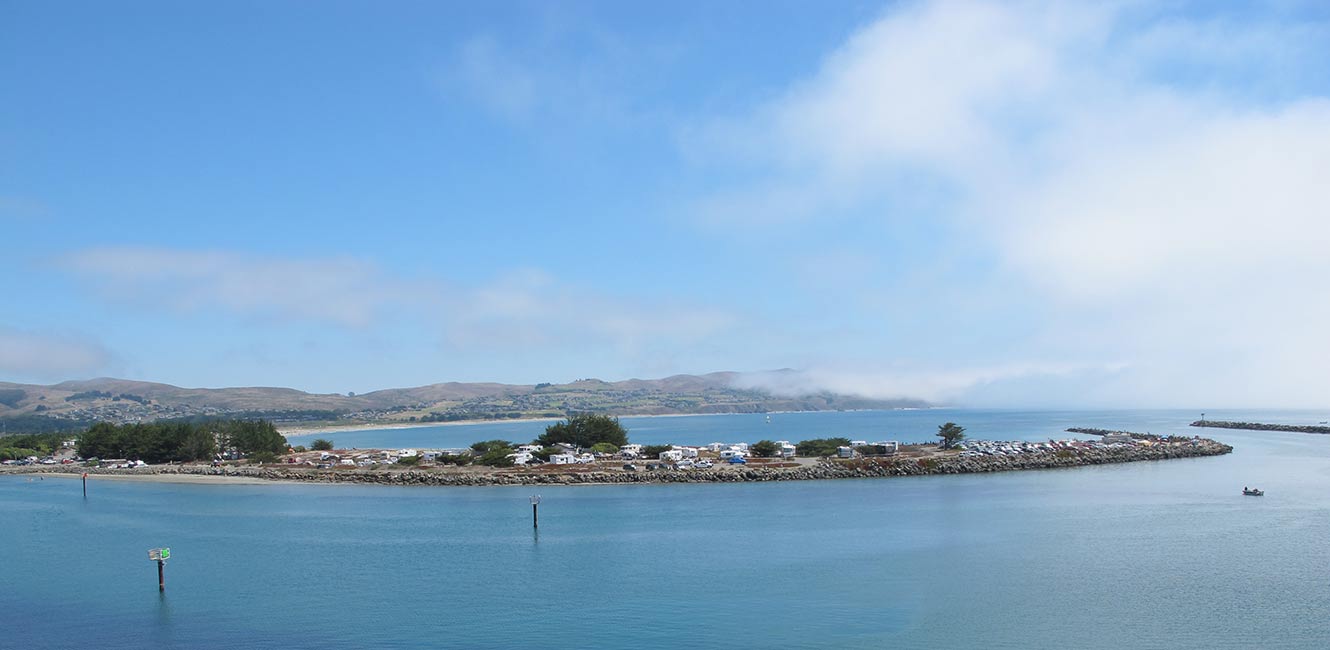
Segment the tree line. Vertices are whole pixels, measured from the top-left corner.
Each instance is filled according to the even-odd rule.
[[[171,421],[118,425],[107,423],[95,424],[79,437],[77,445],[78,454],[85,458],[123,458],[143,461],[148,463],[183,462],[213,459],[219,452],[233,451],[246,456],[267,456],[285,452],[288,448],[287,441],[268,420],[221,420],[208,422]]]

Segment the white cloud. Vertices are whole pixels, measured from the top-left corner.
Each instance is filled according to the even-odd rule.
[[[0,327],[0,371],[6,378],[34,380],[66,379],[72,376],[86,376],[104,370],[111,361],[111,354],[100,345],[75,335],[43,333]]]
[[[686,345],[728,329],[735,319],[722,310],[692,305],[651,302],[597,294],[562,285],[544,272],[529,269],[512,273],[468,293],[465,308],[450,311],[450,340],[459,345],[489,344],[505,346],[518,342],[530,345],[609,347],[619,353],[632,355],[659,344]]]
[[[193,251],[141,248],[99,248],[68,254],[55,260],[56,266],[87,281],[102,298],[111,303],[181,315],[229,315],[257,321],[292,321],[369,331],[390,321],[411,323],[418,329],[439,331],[440,339],[452,347],[512,349],[556,345],[572,349],[595,349],[622,359],[652,351],[662,345],[687,344],[728,329],[735,320],[722,310],[702,306],[654,302],[602,294],[567,285],[539,269],[517,270],[484,284],[466,287],[442,278],[405,279],[388,272],[369,261],[349,257],[289,259],[226,251]]]
[[[987,241],[994,254],[1023,284],[1006,288],[1011,298],[1070,316],[1054,318],[1012,354],[1064,358],[1080,365],[1130,358],[1135,386],[1110,386],[1123,402],[1237,401],[1243,404],[1324,405],[1326,397],[1313,388],[1330,357],[1330,339],[1303,323],[1323,323],[1330,299],[1330,198],[1330,102],[1303,89],[1261,87],[1262,80],[1297,78],[1290,68],[1318,69],[1325,26],[1293,23],[1286,17],[1191,17],[1126,2],[1091,6],[1067,3],[940,1],[904,4],[854,35],[809,79],[795,84],[778,101],[699,130],[722,147],[716,157],[746,168],[757,180],[702,199],[705,215],[748,222],[837,217],[874,208],[886,186],[896,195],[913,193],[901,179],[931,177],[947,190],[946,217]],[[964,382],[940,372],[937,394]],[[1233,43],[1243,56],[1215,56],[1219,43]],[[1243,378],[1260,377],[1261,388],[1253,392]],[[864,385],[895,387],[865,376]]]
[[[414,295],[430,290],[429,286],[390,277],[374,265],[354,258],[302,259],[277,258],[226,251],[192,251],[154,248],[104,247],[68,254],[56,259],[56,266],[85,278],[108,300],[185,313],[223,312],[268,319],[328,322],[351,327],[367,327],[385,308],[410,302]]]

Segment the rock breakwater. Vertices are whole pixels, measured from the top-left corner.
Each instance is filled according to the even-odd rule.
[[[873,458],[849,460],[826,460],[809,466],[772,468],[718,468],[711,470],[659,470],[641,471],[605,470],[554,472],[518,470],[472,471],[417,469],[402,470],[319,469],[303,467],[251,466],[161,465],[132,469],[76,468],[53,466],[5,467],[0,473],[65,473],[84,470],[93,475],[127,476],[146,475],[179,475],[237,477],[296,482],[439,486],[559,485],[669,483],[719,483],[867,478],[1018,471],[1212,456],[1230,453],[1233,447],[1210,439],[1194,439],[1184,442],[1107,448],[1065,449],[1052,452],[1002,456],[961,457],[953,454],[921,458]]]
[[[1191,423],[1191,427],[1218,428],[1248,430],[1293,432],[1319,434],[1330,434],[1330,426],[1269,424],[1245,422],[1219,421],[1198,420]]]

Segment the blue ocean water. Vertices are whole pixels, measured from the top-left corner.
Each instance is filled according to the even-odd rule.
[[[541,528],[531,529],[528,488],[406,488],[335,485],[192,485],[93,480],[86,501],[76,480],[0,476],[0,646],[19,648],[257,647],[262,648],[455,647],[1038,648],[1330,648],[1330,435],[1208,430],[1236,448],[1224,457],[1002,474],[808,482],[542,488]],[[1177,412],[1046,413],[948,410],[944,411],[779,414],[769,426],[762,417],[648,418],[627,421],[635,440],[689,442],[844,434],[924,440],[941,421],[956,420],[978,437],[1042,439],[1071,424],[1180,434],[1197,414]],[[466,428],[465,441],[516,436],[505,424],[349,434],[364,446],[453,446],[436,438]],[[1264,412],[1207,416],[1305,423],[1326,419],[1325,414]],[[145,550],[170,545],[164,596]],[[1243,484],[1267,489],[1263,498],[1241,497]],[[795,433],[750,436],[787,423]]]
[[[1197,433],[1185,425],[1200,418],[1200,412],[1162,411],[1049,411],[1040,412],[992,410],[928,409],[922,410],[774,413],[671,417],[621,417],[633,443],[699,445],[715,442],[755,442],[762,439],[798,441],[811,438],[834,437],[868,440],[894,439],[904,442],[936,441],[937,425],[953,420],[967,427],[970,436],[991,439],[1040,439],[1077,437],[1063,432],[1068,427],[1124,428],[1157,433]],[[396,447],[459,448],[481,440],[500,439],[527,443],[542,434],[549,421],[510,421],[478,424],[453,424],[298,435],[290,438],[293,444],[307,444],[317,438],[329,438],[340,448],[383,448]],[[1281,423],[1313,423],[1330,418],[1330,412],[1266,411],[1207,413],[1206,418]]]

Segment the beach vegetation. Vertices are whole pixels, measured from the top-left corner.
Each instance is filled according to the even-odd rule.
[[[591,452],[599,454],[613,454],[619,452],[619,448],[620,447],[608,442],[599,442],[591,446]]]
[[[532,454],[533,456],[543,462],[548,462],[551,456],[559,453],[562,451],[560,448],[552,446],[547,446]]]
[[[762,440],[750,446],[750,450],[756,457],[768,458],[776,456],[780,452],[780,447],[774,441],[768,440]]]
[[[19,460],[27,458],[31,456],[41,456],[46,455],[42,451],[30,448],[12,447],[0,447],[0,461],[9,460]]]
[[[39,434],[19,434],[0,437],[0,448],[13,448],[38,452],[25,454],[23,457],[34,455],[42,456],[51,454],[60,447],[62,443],[69,436],[56,433],[41,433]]]
[[[965,438],[964,428],[952,422],[948,422],[939,426],[937,436],[942,439],[942,448],[949,449]]]
[[[617,417],[597,414],[578,414],[570,416],[564,420],[548,426],[545,432],[535,442],[545,447],[559,443],[568,443],[580,448],[590,448],[599,443],[608,443],[618,447],[628,444],[627,429],[623,427]]]
[[[850,446],[851,441],[847,438],[839,437],[834,438],[812,439],[799,442],[796,446],[796,452],[799,456],[808,457],[823,457],[836,456],[838,453],[838,448],[844,446]]]
[[[468,465],[472,462],[473,458],[470,454],[458,454],[454,455],[448,454],[437,456],[436,462],[440,464],[450,464],[460,466],[464,466]]]
[[[512,456],[514,450],[507,447],[493,447],[481,455],[475,462],[479,464],[494,467],[510,467],[515,464]]]
[[[330,451],[334,449],[334,443],[330,440],[321,438],[313,441],[310,448],[315,451]]]
[[[421,456],[404,456],[399,458],[396,462],[397,465],[410,466],[418,465],[421,458]]]
[[[279,462],[277,455],[271,451],[263,450],[249,455],[249,461],[254,464],[270,464]]]
[[[478,455],[483,455],[494,449],[505,449],[508,453],[512,453],[513,443],[506,440],[496,439],[487,441],[475,442],[469,447]]]

